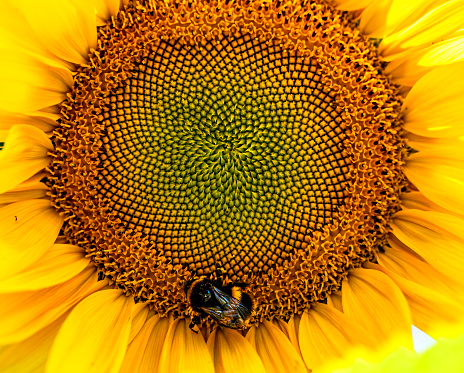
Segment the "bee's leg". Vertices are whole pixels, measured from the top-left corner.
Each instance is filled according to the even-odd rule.
[[[198,334],[199,329],[198,325],[200,324],[201,320],[201,316],[197,315],[197,316],[192,317],[191,322],[189,325],[189,328],[194,332],[197,334]],[[196,325],[198,330],[194,330],[194,328]]]
[[[215,271],[215,285],[216,287],[220,287],[224,286],[225,280],[225,274],[223,270],[219,268],[216,268]]]
[[[199,330],[194,330],[194,327],[197,326],[193,321],[191,323],[190,321],[189,327],[194,333],[198,334]]]
[[[185,293],[187,293],[190,287],[194,281],[195,279],[196,278],[192,277],[190,279],[186,281],[184,285],[184,289]]]
[[[218,278],[222,278],[224,275],[224,271],[222,269],[218,268],[216,268],[215,271],[215,273]]]

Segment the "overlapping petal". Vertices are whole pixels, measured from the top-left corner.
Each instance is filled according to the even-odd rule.
[[[308,312],[303,314],[300,324],[299,338],[301,353],[308,368],[313,369],[317,372],[322,371],[331,372],[333,369],[345,367],[351,365],[358,356],[366,356],[366,348],[375,348],[375,344],[370,331],[365,330],[357,324],[350,318],[336,309],[327,305],[321,303],[313,306]],[[367,356],[371,355],[367,352]]]
[[[120,0],[92,0],[95,7],[95,11],[97,18],[97,25],[104,25],[111,17],[115,17],[120,7]]]
[[[436,42],[456,36],[464,27],[464,3],[461,1],[449,1],[432,8],[429,12],[423,15],[419,20],[412,24],[408,22],[408,26],[396,32],[386,36],[379,47],[379,51],[383,57],[389,60],[402,53],[408,53],[418,48],[424,47]]]
[[[464,210],[464,193],[462,193],[464,186],[464,148],[450,143],[450,146],[441,146],[431,147],[410,155],[404,168],[404,173],[408,178],[419,190],[427,198],[446,209],[459,214]]]
[[[261,359],[267,372],[291,371],[294,372],[306,372],[306,367],[300,355],[290,341],[280,329],[269,321],[265,321],[258,326],[251,327],[246,335],[246,339],[254,347]]]
[[[55,337],[68,314],[66,313],[59,318],[30,337],[18,343],[0,347],[0,371],[3,373],[44,372],[46,362]]]
[[[173,322],[172,318],[167,317],[151,316],[144,324],[141,330],[130,344],[129,346],[121,368],[121,373],[146,373],[157,372],[161,354],[167,333],[170,326]]]
[[[455,301],[454,298],[445,295],[434,289],[406,279],[393,273],[381,266],[376,264],[368,263],[367,268],[377,269],[387,274],[401,290],[405,296],[411,311],[412,319],[413,324],[433,337],[442,337],[449,333],[449,329],[445,332],[444,328],[454,328],[453,333],[461,334],[462,330],[456,329],[456,325],[462,324],[464,320],[464,306]]]
[[[385,68],[385,73],[397,83],[411,88],[420,78],[438,66],[449,65],[464,60],[464,36],[457,36],[452,38],[439,41],[426,47],[417,49],[405,55],[395,57]]]
[[[236,331],[224,328],[217,328],[208,338],[207,346],[212,357],[216,373],[254,372],[259,373],[265,373],[266,370],[258,354],[251,344],[240,334]]]
[[[0,193],[3,193],[17,186],[22,182],[28,179],[47,166],[51,158],[47,153],[54,148],[47,135],[37,128],[29,125],[15,125],[9,131],[4,149],[0,153]]]
[[[373,2],[373,0],[335,0],[334,2],[337,8],[338,9],[346,11],[352,11],[356,10],[363,9]]]
[[[440,272],[416,253],[400,241],[395,236],[391,235],[388,239],[388,246],[385,247],[384,252],[377,255],[377,261],[383,268],[394,274],[413,282],[420,284],[436,291],[452,299],[463,299],[464,295],[463,288],[446,275]]]
[[[70,71],[58,63],[48,59],[33,55],[18,49],[4,49],[0,51],[2,55],[0,62],[0,82],[2,89],[0,92],[0,109],[7,111],[24,112],[28,112],[38,110],[50,106],[56,105],[63,101],[72,86],[72,75]]]
[[[421,136],[436,137],[455,137],[464,136],[464,123],[461,121],[464,116],[464,86],[462,82],[464,79],[464,63],[456,63],[449,66],[437,68],[420,79],[414,86],[408,94],[404,101],[403,110],[405,117],[405,123],[404,128],[408,131],[413,132]]]
[[[77,373],[86,372],[91,373],[118,372],[122,362],[128,344],[131,325],[132,310],[134,303],[133,299],[124,295],[120,289],[109,289],[96,292],[80,302],[72,311],[61,328],[53,344],[47,364],[46,373],[73,372]]]
[[[464,265],[464,257],[462,248],[464,244],[464,220],[456,216],[437,212],[429,211],[414,210],[410,209],[401,211],[395,214],[392,224],[393,232],[394,236],[405,245],[421,256],[424,260],[444,275],[450,277],[453,281],[462,285],[464,281],[462,274],[462,269]]]
[[[43,199],[37,199],[35,200],[26,200],[10,204],[0,208],[0,255],[2,258],[2,269],[0,272],[0,279],[7,278],[21,271],[35,262],[52,246],[56,239],[63,223],[63,218],[56,213],[56,210],[51,207],[49,200]]]
[[[22,183],[6,192],[0,194],[0,205],[5,204],[17,202],[25,200],[36,199],[40,199],[46,197],[48,189],[45,183],[41,182],[46,176],[46,172],[41,172],[36,174]]]
[[[64,283],[40,290],[17,293],[5,294],[0,294],[0,333],[0,345],[15,343],[28,338],[57,319],[66,312],[73,306],[89,295],[101,289],[107,285],[107,281],[98,281],[94,266],[90,266],[70,280]]]
[[[207,348],[206,343],[201,334],[197,334],[190,330],[188,322],[184,319],[178,319],[171,324],[166,336],[161,353],[158,371],[159,373],[186,372],[190,371],[195,372],[210,373],[214,372],[214,366],[210,355]]]
[[[15,0],[14,4],[24,16],[26,20],[42,45],[43,45],[52,53],[63,60],[78,64],[86,64],[88,55],[91,48],[95,48],[97,42],[95,8],[92,0],[63,0],[58,2],[53,0],[45,0],[38,2],[31,0]]]
[[[83,270],[89,263],[89,259],[85,258],[83,249],[74,245],[55,244],[38,260],[30,266],[18,273],[10,277],[0,280],[0,293],[8,293],[37,290],[53,286],[67,281],[75,276]]]
[[[301,319],[301,315],[292,315],[288,321],[289,322],[284,322],[283,320],[277,319],[273,321],[276,326],[281,330],[290,341],[297,352],[301,355],[298,337],[299,326]]]
[[[132,321],[130,333],[129,338],[129,343],[135,338],[140,331],[144,325],[146,321],[149,314],[149,306],[145,303],[138,303],[134,305],[132,313]]]
[[[0,109],[0,130],[9,130],[13,126],[19,124],[31,125],[45,132],[49,132],[53,130],[57,125],[57,123],[54,119],[55,115],[49,113],[37,111],[28,113],[20,113],[3,110]]]

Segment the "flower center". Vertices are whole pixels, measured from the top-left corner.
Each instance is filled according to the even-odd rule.
[[[73,243],[83,246],[103,276],[141,301],[149,302],[160,315],[174,310],[177,316],[191,314],[183,286],[190,278],[222,270],[229,281],[246,283],[258,306],[255,321],[274,317],[285,318],[338,290],[348,270],[374,258],[374,253],[384,240],[390,216],[399,208],[398,195],[405,184],[401,168],[404,153],[397,116],[402,102],[384,76],[373,47],[359,35],[347,16],[322,3],[293,9],[279,5],[218,8],[192,4],[156,9],[129,4],[112,23],[99,29],[99,49],[90,56],[89,66],[79,66],[72,95],[63,105],[61,125],[54,133],[55,157],[49,168],[49,183],[53,204],[67,216],[63,234]]]

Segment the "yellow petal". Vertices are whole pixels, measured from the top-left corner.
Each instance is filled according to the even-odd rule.
[[[22,182],[28,179],[47,166],[51,159],[47,153],[54,148],[47,136],[41,130],[29,125],[15,125],[10,129],[4,149],[0,153],[0,193],[3,193],[17,186]]]
[[[366,331],[359,326],[350,318],[334,308],[321,303],[315,305],[307,312],[302,315],[300,324],[299,337],[301,353],[308,368],[312,369],[316,372],[330,372],[335,369],[350,366],[357,357],[364,356],[366,347],[370,347],[374,348],[374,341],[371,335],[372,331]]]
[[[0,19],[0,48],[6,48],[15,50],[19,49],[46,58],[51,59],[65,67],[71,68],[73,65],[62,60],[54,55],[43,46],[33,29],[25,17],[24,13],[18,7],[18,3],[14,0],[5,0],[1,2]]]
[[[8,134],[8,130],[4,130],[0,129],[0,150],[2,150],[4,143],[6,140]]]
[[[436,42],[456,36],[453,34],[464,27],[464,4],[460,1],[451,1],[434,8],[413,24],[408,23],[407,27],[392,34],[383,39],[379,49],[380,54],[385,57],[394,55],[416,48],[426,47]]]
[[[95,12],[92,0],[62,0],[58,2],[54,0],[45,0],[38,2],[31,0],[15,0],[15,4],[24,15],[28,22],[40,41],[48,50],[61,59],[78,64],[84,64],[88,61],[87,57],[91,48],[96,48],[96,21]]]
[[[458,330],[455,326],[463,323],[464,319],[464,305],[460,305],[452,299],[437,291],[399,276],[376,264],[368,263],[366,267],[382,271],[390,277],[401,290],[405,296],[410,308],[412,317],[412,323],[420,329],[435,338],[440,337],[454,337],[462,333],[462,329]]]
[[[362,31],[364,35],[375,38],[383,38],[386,27],[387,17],[389,13],[389,10],[392,4],[393,0],[380,0],[378,1],[372,1],[366,8],[362,13],[359,27]]]
[[[47,114],[38,111],[29,113],[28,114],[11,112],[0,109],[0,130],[8,130],[12,127],[17,124],[23,124],[30,125],[36,127],[44,132],[48,132],[52,131],[58,125],[56,121]]]
[[[59,332],[52,347],[46,369],[46,373],[74,373],[90,372],[100,373],[119,372],[120,367],[127,348],[130,333],[132,308],[134,304],[133,298],[125,296],[120,289],[110,289],[96,292],[80,302],[71,312]]]
[[[171,324],[166,336],[161,353],[158,371],[160,373],[203,372],[202,373],[214,372],[214,366],[206,345],[205,341],[200,333],[196,334],[189,327],[189,323],[184,319],[178,319]]]
[[[5,204],[12,203],[20,201],[34,199],[38,199],[46,197],[46,192],[48,191],[48,187],[41,181],[47,174],[43,172],[38,173],[33,176],[7,192],[0,194],[0,204]]]
[[[464,63],[456,63],[448,66],[437,68],[423,77],[414,85],[404,101],[403,110],[405,117],[405,121],[404,128],[408,131],[413,132],[422,136],[435,137],[458,137],[464,135],[464,126],[461,121],[464,116],[464,87],[462,83],[464,79]]]
[[[29,337],[61,316],[73,306],[87,296],[107,285],[107,281],[97,281],[97,275],[95,271],[95,267],[92,265],[67,282],[41,290],[9,294],[0,294],[0,333],[0,345],[15,343],[23,340]]]
[[[464,148],[451,146],[445,147],[439,147],[427,149],[411,155],[407,160],[404,172],[408,178],[428,199],[444,208],[459,214],[464,210],[464,193],[462,193],[464,186]]]
[[[462,275],[464,266],[464,220],[456,216],[431,211],[409,210],[404,210],[395,214],[391,225],[395,237],[405,245],[418,254],[432,266],[442,273],[461,285],[464,284],[464,279]]]
[[[377,255],[377,262],[385,269],[394,274],[437,291],[451,298],[464,298],[463,287],[436,269],[431,265],[425,261],[416,253],[399,241],[395,236],[391,235],[388,239],[389,245],[385,247],[384,252]]]
[[[415,191],[404,193],[400,197],[401,199],[401,205],[403,209],[415,209],[427,211],[433,211],[445,213],[450,214],[454,214],[462,218],[464,217],[462,214],[458,214],[450,211],[440,206],[426,198],[421,192]]]
[[[6,346],[0,347],[0,371],[3,373],[8,373],[43,372],[53,341],[68,314],[68,312],[53,322],[30,337],[21,342]]]
[[[301,317],[300,315],[292,315],[287,323],[282,320],[278,319],[274,319],[273,322],[285,335],[290,341],[297,352],[301,355],[299,344],[298,337],[299,324]]]
[[[208,348],[213,360],[216,373],[257,372],[266,373],[263,363],[252,345],[240,334],[236,331],[229,329],[218,327],[210,336],[207,343]]]
[[[121,368],[120,373],[147,373],[158,372],[158,367],[162,350],[168,330],[174,319],[166,317],[153,316],[147,320],[140,331],[129,346]]]
[[[149,309],[146,303],[138,303],[134,305],[133,310],[133,317],[129,339],[129,343],[132,341],[142,328],[146,321],[148,316]]]
[[[442,4],[443,0],[412,0],[408,1],[398,0],[382,0],[372,2],[368,8],[363,12],[361,20],[360,27],[364,34],[373,37],[385,38],[394,32],[409,27],[420,19],[429,12]]]
[[[464,60],[464,53],[462,53],[464,46],[464,37],[458,36],[453,38],[447,39],[433,44],[425,48],[420,48],[399,56],[395,56],[385,69],[385,73],[395,82],[399,84],[411,87],[422,77],[427,73],[431,71],[437,66],[448,65]]]
[[[331,294],[327,297],[327,304],[332,307],[333,307],[341,312],[343,312],[343,308],[342,301],[341,293],[342,292],[338,291]]]
[[[2,259],[2,269],[0,272],[0,279],[7,278],[29,266],[39,259],[52,245],[57,237],[63,223],[63,218],[59,216],[55,209],[50,206],[50,200],[29,200],[13,203],[0,208],[0,256]]]
[[[20,50],[8,49],[0,50],[2,57],[0,60],[0,81],[2,88],[0,92],[0,108],[7,111],[27,112],[58,104],[66,98],[66,94],[72,86],[72,76],[70,71],[52,60],[48,60],[32,55]]]
[[[41,289],[62,283],[74,277],[86,267],[89,263],[89,259],[84,257],[85,253],[83,249],[77,246],[69,245],[55,244],[38,260],[30,266],[16,274],[0,281],[0,293],[8,293]]]
[[[348,277],[343,281],[342,288],[342,295],[343,309],[344,313],[367,331],[369,331],[376,340],[377,346],[386,348],[396,347],[400,344],[406,347],[412,347],[411,321],[411,317],[409,308],[405,298],[398,286],[385,274],[375,270],[359,268],[350,271]]]
[[[289,340],[280,329],[267,320],[257,326],[252,326],[246,334],[246,338],[256,350],[267,372],[307,372],[306,366],[297,351]]]
[[[104,25],[112,16],[116,17],[120,7],[120,0],[93,0],[95,8],[95,12],[97,17],[97,21],[98,25]]]
[[[417,151],[429,150],[433,150],[439,148],[448,148],[450,147],[454,149],[464,146],[464,137],[458,138],[435,138],[420,136],[416,134],[412,133],[405,133],[403,137],[407,142],[408,146]]]

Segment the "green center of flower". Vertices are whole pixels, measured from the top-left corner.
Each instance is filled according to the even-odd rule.
[[[253,322],[274,317],[285,318],[309,308],[313,302],[324,301],[329,293],[338,290],[348,271],[374,258],[375,251],[383,244],[391,215],[399,209],[399,193],[405,184],[401,169],[404,150],[397,116],[402,102],[384,76],[374,48],[358,32],[347,16],[322,3],[293,9],[280,9],[279,3],[256,8],[255,4],[239,9],[228,3],[221,8],[185,4],[175,9],[153,9],[129,4],[111,24],[99,29],[99,47],[76,73],[74,91],[63,105],[61,125],[54,133],[55,151],[48,182],[53,205],[66,216],[63,234],[72,242],[82,246],[103,275],[138,301],[149,302],[154,311],[162,315],[174,310],[175,315],[193,315],[183,287],[188,280],[221,269],[228,281],[250,284],[247,292],[255,298],[257,306]]]
[[[231,269],[240,277],[251,271],[268,270],[273,266],[280,265],[298,248],[305,246],[305,234],[330,223],[345,196],[347,166],[340,150],[344,136],[340,115],[333,107],[333,100],[323,85],[315,62],[264,42],[253,40],[246,34],[237,38],[216,40],[203,47],[189,47],[159,42],[118,94],[109,96],[109,110],[104,113],[107,137],[103,137],[105,152],[100,157],[103,166],[97,194],[121,219],[127,227],[147,234],[150,240],[163,243],[164,255],[172,259],[172,264],[195,265],[211,272],[216,268]]]

